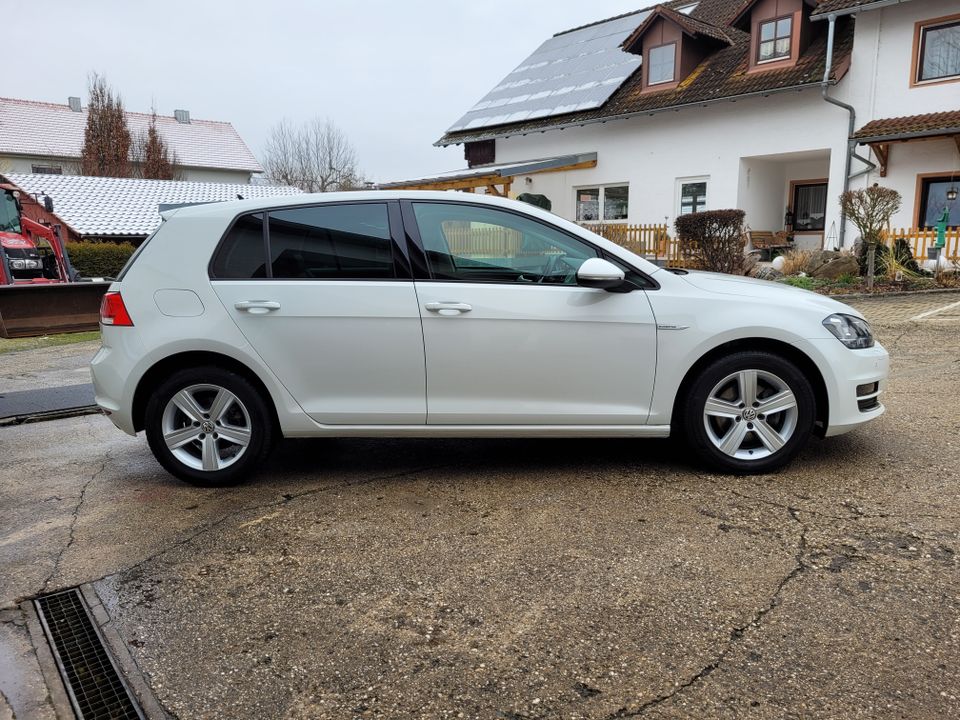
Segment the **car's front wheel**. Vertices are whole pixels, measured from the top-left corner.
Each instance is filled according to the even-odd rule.
[[[763,473],[778,469],[790,461],[806,443],[812,431],[815,418],[815,396],[809,381],[795,365],[781,356],[766,352],[738,352],[713,362],[696,377],[686,397],[683,416],[686,438],[701,459],[711,466],[722,471],[740,473]]]
[[[239,482],[252,471],[270,448],[273,440],[273,423],[267,405],[258,391],[242,376],[219,367],[211,366],[181,370],[174,374],[154,392],[146,407],[146,435],[152,451],[163,467],[176,476],[190,483],[205,486],[223,486]]]

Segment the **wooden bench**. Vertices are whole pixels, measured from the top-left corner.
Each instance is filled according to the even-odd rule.
[[[788,241],[784,240],[782,235],[779,235],[771,231],[751,231],[748,231],[748,240],[753,251],[759,253],[761,260],[770,260],[774,255],[774,251],[780,251],[791,248],[792,244]]]

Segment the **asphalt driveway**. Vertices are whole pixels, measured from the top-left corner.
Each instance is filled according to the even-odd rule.
[[[788,470],[773,476],[734,478],[703,473],[669,442],[621,440],[597,441],[312,440],[286,442],[254,483],[226,490],[197,490],[168,477],[152,459],[143,439],[126,438],[98,415],[0,429],[0,689],[20,717],[54,717],[50,699],[36,679],[36,662],[17,602],[42,592],[90,582],[154,696],[168,714],[182,718],[389,718],[842,717],[936,718],[960,716],[960,572],[959,412],[960,318],[950,309],[913,319],[959,298],[936,295],[919,311],[907,301],[868,301],[864,307],[894,359],[884,418],[852,435],[813,443]]]

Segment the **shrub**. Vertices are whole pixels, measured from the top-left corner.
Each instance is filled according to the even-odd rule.
[[[814,251],[805,249],[792,249],[782,255],[782,265],[780,269],[784,275],[795,275],[805,270],[809,262],[813,258]]]
[[[743,275],[745,266],[744,248],[745,244],[744,224],[745,211],[737,209],[727,209],[684,214],[675,219],[675,228],[683,256],[692,260],[705,269],[717,272]]]
[[[127,242],[121,243],[80,241],[67,243],[66,247],[71,263],[80,275],[86,277],[116,277],[135,249],[133,245]]]
[[[875,184],[865,189],[844,192],[840,197],[841,208],[846,217],[857,227],[861,234],[862,246],[859,254],[861,271],[868,279],[868,290],[872,290],[875,267],[875,251],[882,238],[883,229],[888,227],[892,216],[900,210],[902,203],[902,198],[898,191]]]

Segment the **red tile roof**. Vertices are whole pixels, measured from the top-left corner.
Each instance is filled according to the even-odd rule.
[[[858,11],[861,9],[866,10],[873,9],[869,6],[882,4],[883,3],[887,4],[889,0],[823,0],[818,3],[816,8],[811,15],[812,18],[821,18],[833,13],[847,14]],[[904,3],[907,0],[899,0]]]
[[[853,138],[864,142],[903,137],[913,137],[932,136],[940,134],[947,135],[960,135],[960,110],[874,120],[868,123],[854,133]]]
[[[733,44],[730,38],[724,30],[711,24],[676,11],[668,6],[660,5],[652,11],[635,31],[624,40],[620,47],[631,53],[631,48],[641,39],[656,19],[663,18],[679,26],[683,31],[692,36],[705,36],[719,41],[727,45]]]

